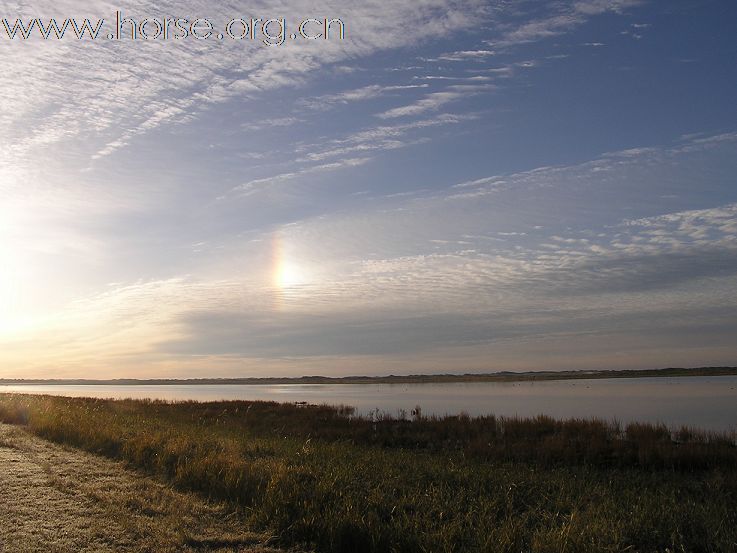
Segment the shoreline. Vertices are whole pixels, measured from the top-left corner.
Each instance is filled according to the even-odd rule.
[[[113,385],[119,386],[182,385],[190,386],[203,385],[260,385],[293,384],[412,384],[439,383],[486,382],[522,382],[533,381],[611,379],[618,378],[626,379],[660,377],[729,376],[737,376],[737,367],[700,367],[698,368],[673,368],[634,370],[601,370],[502,372],[487,373],[407,375],[329,377],[325,376],[218,378],[180,379],[16,379],[6,378],[0,379],[0,386],[19,385]]]

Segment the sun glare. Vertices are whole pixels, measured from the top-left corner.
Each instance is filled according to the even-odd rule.
[[[281,233],[275,233],[272,243],[272,257],[273,261],[272,272],[273,284],[277,289],[284,290],[291,289],[307,283],[309,275],[305,267],[297,261],[298,257],[294,253],[294,245],[285,240]]]
[[[24,329],[28,325],[29,315],[25,307],[23,288],[27,283],[27,274],[29,268],[13,242],[4,237],[0,228],[0,337],[6,337]]]
[[[7,335],[21,329],[25,323],[24,318],[19,311],[17,283],[6,271],[0,274],[0,336]]]
[[[286,288],[291,288],[303,284],[306,280],[305,272],[298,265],[283,260],[277,271],[276,278],[277,286],[283,289]]]

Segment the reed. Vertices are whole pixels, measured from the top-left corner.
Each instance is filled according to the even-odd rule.
[[[472,551],[507,552],[686,551],[734,551],[737,547],[737,452],[733,436],[644,424],[623,425],[595,420],[556,420],[546,417],[523,419],[496,417],[425,417],[418,408],[412,416],[377,413],[370,417],[356,417],[348,407],[309,406],[243,401],[209,403],[88,399],[0,394],[0,421],[22,425],[38,436],[126,461],[130,466],[154,474],[177,487],[227,502],[258,531],[271,531],[280,545],[307,547],[322,552],[451,552]]]

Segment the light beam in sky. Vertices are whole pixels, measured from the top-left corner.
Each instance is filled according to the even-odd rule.
[[[273,262],[272,279],[272,283],[277,292],[283,292],[292,291],[308,282],[308,273],[305,267],[301,265],[292,252],[293,247],[288,243],[281,232],[277,232],[273,237],[272,246],[272,256]]]

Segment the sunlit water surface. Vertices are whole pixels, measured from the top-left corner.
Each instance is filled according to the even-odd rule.
[[[599,418],[622,421],[662,422],[672,427],[685,425],[714,430],[737,430],[737,376],[695,377],[571,380],[556,381],[419,384],[307,384],[259,385],[26,385],[0,386],[0,392],[14,392],[110,398],[142,398],[204,401],[237,399],[353,405],[358,413],[369,414],[377,410],[395,415],[402,409],[409,413],[419,404],[423,414],[457,414],[463,412],[473,415],[491,414],[524,417],[544,414],[559,418]]]

